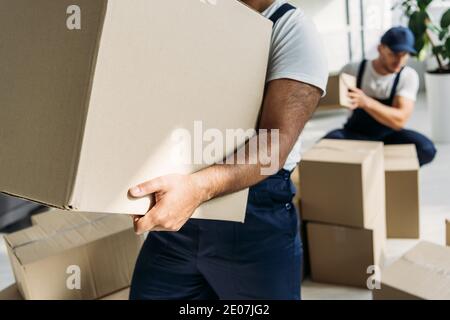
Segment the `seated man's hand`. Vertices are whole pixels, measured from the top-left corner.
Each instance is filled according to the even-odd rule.
[[[197,208],[204,201],[200,195],[200,191],[191,175],[169,175],[148,181],[130,189],[130,195],[137,198],[140,198],[154,194],[156,203],[145,216],[134,216],[133,219],[136,233],[141,234],[147,231],[178,231],[189,219]]]
[[[361,109],[367,108],[372,100],[371,98],[366,95],[363,91],[357,88],[350,88],[349,91],[348,96],[350,99],[352,104],[353,110],[359,108],[363,108]]]

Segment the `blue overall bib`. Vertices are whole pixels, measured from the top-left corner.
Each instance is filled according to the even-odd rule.
[[[386,145],[401,144],[415,144],[417,151],[420,165],[422,166],[431,162],[434,158],[437,152],[433,142],[423,135],[415,131],[404,129],[397,131],[380,123],[364,110],[357,108],[353,113],[345,125],[343,129],[337,129],[327,134],[324,138],[329,139],[363,140],[384,142]],[[390,96],[385,100],[376,99],[381,103],[388,106],[393,106],[402,70],[396,75]],[[358,73],[357,82],[357,87],[361,89],[363,78],[368,60],[364,60],[361,65]]]
[[[296,190],[290,178],[291,173],[284,169],[252,187],[249,192],[245,223],[190,219],[179,232],[151,232],[145,242],[138,258],[131,285],[130,299],[175,300],[195,300],[225,299],[229,300],[252,299],[271,299],[296,300],[300,299],[300,284],[302,249],[297,212],[292,203]],[[274,23],[286,13],[295,8],[287,4],[281,7],[271,18]]]

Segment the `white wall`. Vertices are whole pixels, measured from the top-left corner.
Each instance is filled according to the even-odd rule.
[[[347,22],[346,9],[346,0],[291,0],[292,3],[302,8],[308,16],[312,18],[319,30],[325,44],[331,72],[336,72],[345,64],[350,61],[349,36],[350,33],[352,39],[351,44],[353,60],[361,60],[363,56],[362,48],[361,25],[361,13],[359,0],[349,0],[350,26]],[[364,37],[365,45],[365,52],[366,56],[370,57],[376,54],[376,47],[383,32],[391,26],[391,0],[364,0],[364,10],[365,30],[366,36]]]

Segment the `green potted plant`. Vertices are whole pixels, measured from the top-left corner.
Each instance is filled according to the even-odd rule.
[[[439,66],[433,70],[428,70],[425,76],[426,80],[428,108],[431,114],[432,133],[434,140],[439,142],[450,143],[450,40],[450,8],[444,12],[439,21],[434,21],[429,11],[431,6],[435,0],[402,0],[397,3],[396,8],[401,8],[404,14],[408,19],[408,25],[415,35],[416,39],[416,49],[418,53],[418,59],[424,61],[431,53]]]

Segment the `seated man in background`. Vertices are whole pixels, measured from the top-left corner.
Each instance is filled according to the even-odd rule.
[[[406,65],[410,55],[417,53],[414,47],[415,41],[413,33],[408,28],[400,27],[395,27],[385,33],[378,48],[379,54],[378,58],[372,61],[365,60],[361,63],[350,63],[343,68],[342,73],[350,74],[357,77],[357,88],[350,89],[349,95],[354,111],[343,129],[334,130],[325,136],[326,139],[369,140],[384,142],[386,144],[415,144],[417,151],[420,165],[422,166],[432,161],[436,154],[436,149],[432,141],[420,133],[404,129],[405,125],[411,116],[414,109],[419,87],[419,78],[417,72]]]

